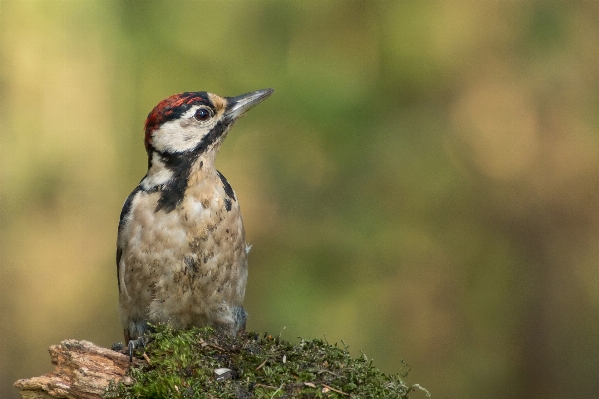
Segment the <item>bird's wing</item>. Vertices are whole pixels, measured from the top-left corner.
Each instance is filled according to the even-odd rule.
[[[123,249],[121,243],[120,236],[124,227],[127,222],[127,216],[131,213],[132,209],[132,202],[135,197],[142,189],[141,185],[138,185],[131,193],[127,198],[125,202],[121,211],[119,222],[118,231],[117,248],[116,255],[117,277],[118,284],[119,290],[119,294],[123,289],[126,294],[126,288],[124,285],[124,265],[125,264],[121,265],[121,260]],[[121,266],[123,269],[121,272]]]

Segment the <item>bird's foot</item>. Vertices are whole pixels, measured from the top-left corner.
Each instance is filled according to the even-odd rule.
[[[130,362],[132,362],[135,349],[141,348],[140,347],[145,349],[147,345],[151,340],[150,338],[145,335],[143,335],[138,338],[134,340],[129,340],[127,348],[130,360]]]

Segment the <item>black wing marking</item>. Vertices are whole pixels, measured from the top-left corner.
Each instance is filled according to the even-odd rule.
[[[142,191],[144,189],[139,184],[131,193],[127,198],[120,213],[119,226],[118,228],[119,234],[125,222],[125,218],[129,215],[134,197],[136,196],[138,192]]]
[[[138,193],[143,190],[140,184],[133,191],[127,198],[123,206],[120,216],[118,230],[119,236],[126,221],[126,217],[130,214],[133,200]],[[119,265],[122,255],[123,248],[119,246],[117,239],[116,263],[117,269],[117,278],[119,290],[119,293],[121,289],[120,284],[120,280]]]
[[[120,281],[119,265],[122,254],[122,248],[117,245],[116,257],[117,273],[117,281],[119,290],[119,294],[121,292]]]
[[[231,199],[234,201],[236,201],[235,195],[233,190],[231,186],[225,177],[218,171],[217,172],[217,173],[223,185],[224,190],[226,195]]]

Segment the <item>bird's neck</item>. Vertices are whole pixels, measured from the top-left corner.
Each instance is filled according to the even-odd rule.
[[[194,185],[199,181],[211,178],[216,179],[218,175],[214,167],[215,152],[205,152],[200,154],[191,152],[183,153],[161,153],[156,151],[151,154],[148,173],[140,184],[142,189],[147,192],[158,192],[160,195],[157,202],[156,212],[162,211],[168,213],[174,210],[183,200],[186,192],[189,186]]]
[[[182,185],[187,186],[188,180],[193,178],[193,180],[202,179],[210,175],[217,174],[214,165],[216,151],[206,151],[200,154],[191,152],[175,153],[162,153],[158,151],[153,151],[150,155],[148,172],[142,183],[143,188],[147,190],[161,190],[175,185],[181,187]]]

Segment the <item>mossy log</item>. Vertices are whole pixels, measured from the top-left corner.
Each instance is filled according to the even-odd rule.
[[[87,341],[67,340],[50,348],[52,363],[57,366],[52,373],[29,379],[20,380],[15,383],[23,399],[49,399],[53,398],[86,399],[116,398],[129,399],[152,398],[179,398],[183,399],[228,398],[338,398],[407,399],[410,392],[417,390],[426,391],[417,384],[409,386],[403,380],[407,375],[407,370],[401,375],[386,375],[375,368],[365,354],[354,359],[347,350],[318,339],[300,340],[296,345],[268,334],[244,333],[237,337],[220,334],[209,328],[176,331],[167,325],[153,326],[153,332],[147,337],[149,342],[145,349],[137,350],[132,364],[127,355],[97,346]]]
[[[111,383],[130,383],[131,378],[126,375],[130,365],[128,356],[109,349],[100,347],[90,342],[70,339],[63,341],[58,345],[52,345],[49,349],[52,364],[56,366],[53,372],[42,376],[18,380],[14,385],[18,388],[23,399],[48,399],[57,398],[80,399],[101,399]]]

